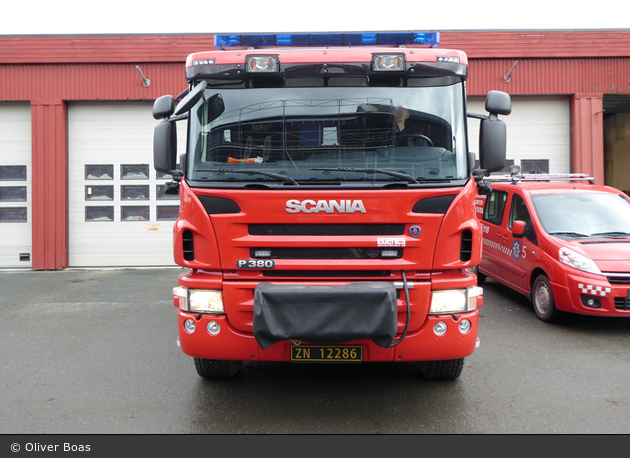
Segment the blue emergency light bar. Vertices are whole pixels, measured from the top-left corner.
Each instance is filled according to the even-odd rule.
[[[406,45],[418,45],[435,48],[439,45],[439,32],[381,32],[377,33],[318,33],[278,34],[237,34],[215,35],[215,47],[220,50],[232,47],[248,48],[265,47],[304,47],[308,46],[317,47],[344,46],[389,45],[393,46]]]

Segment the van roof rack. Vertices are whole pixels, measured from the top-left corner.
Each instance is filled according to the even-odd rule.
[[[511,181],[514,185],[520,181],[535,181],[537,182],[544,181],[548,182],[553,181],[569,181],[586,180],[591,184],[595,184],[595,178],[586,174],[577,173],[559,174],[528,174],[514,173],[510,175],[499,175],[486,177],[483,179],[490,181]]]

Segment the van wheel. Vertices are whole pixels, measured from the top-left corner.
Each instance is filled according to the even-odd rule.
[[[421,368],[421,372],[424,377],[428,379],[448,379],[453,380],[459,377],[463,369],[464,363],[464,358],[448,360],[429,361],[423,362]]]
[[[232,378],[241,368],[244,362],[240,361],[212,360],[210,359],[194,358],[194,363],[198,374],[205,379]]]
[[[541,320],[547,322],[551,322],[556,321],[560,318],[561,312],[556,309],[555,303],[549,281],[547,276],[541,273],[535,280],[533,285],[531,299],[536,316]]]

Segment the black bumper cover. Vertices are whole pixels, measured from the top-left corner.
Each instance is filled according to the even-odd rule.
[[[282,340],[295,340],[318,344],[332,345],[369,337],[376,344],[384,348],[390,348],[396,335],[398,319],[396,289],[392,283],[382,282],[357,282],[336,286],[284,285],[262,283],[256,287],[254,294],[254,308],[253,333],[259,345],[263,350]]]

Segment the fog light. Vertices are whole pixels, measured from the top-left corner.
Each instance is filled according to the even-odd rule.
[[[190,319],[186,319],[184,323],[184,328],[188,333],[192,333],[195,331],[196,325],[194,321]]]
[[[581,297],[581,301],[584,306],[591,308],[602,308],[602,304],[600,299],[592,296],[582,295]]]
[[[447,330],[447,326],[445,322],[439,321],[434,326],[434,333],[439,336],[441,336],[445,334]]]
[[[207,330],[209,334],[214,336],[218,334],[220,331],[220,325],[215,321],[210,321],[207,326]]]
[[[459,324],[459,331],[463,334],[467,334],[471,329],[471,322],[468,320],[461,320]]]

